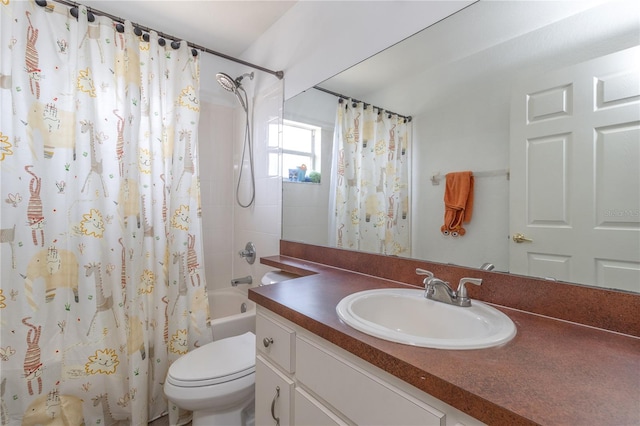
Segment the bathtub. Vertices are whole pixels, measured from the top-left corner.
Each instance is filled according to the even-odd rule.
[[[211,317],[210,324],[214,341],[237,335],[243,334],[249,331],[255,333],[255,320],[256,304],[248,299],[246,290],[230,287],[229,288],[217,289],[209,292],[208,294]]]

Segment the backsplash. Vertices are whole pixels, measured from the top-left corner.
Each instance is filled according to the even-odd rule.
[[[482,270],[404,258],[357,252],[280,240],[280,255],[339,268],[422,287],[422,277],[416,275],[415,268],[428,269],[438,277],[455,285],[464,277],[483,278],[483,286],[472,286],[468,290],[470,297],[487,302],[546,316],[634,336],[640,337],[640,295],[626,292],[551,281],[496,272],[487,272]],[[290,271],[300,273],[300,266],[293,261]],[[281,269],[288,269],[280,265]]]

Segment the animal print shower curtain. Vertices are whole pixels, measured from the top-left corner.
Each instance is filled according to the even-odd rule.
[[[332,178],[330,196],[330,242],[335,247],[391,255],[410,256],[411,244],[410,238],[409,169],[409,151],[411,144],[411,122],[405,118],[359,102],[341,100],[337,109],[334,133]]]
[[[185,43],[175,50],[152,32],[148,38],[137,36],[130,22],[123,25],[89,13],[80,6],[76,17],[63,5],[40,7],[32,1],[3,0],[0,4],[0,60],[1,273],[0,310],[1,331],[0,352],[2,425],[77,425],[142,425],[166,412],[179,413],[165,401],[162,386],[170,363],[189,350],[211,340],[205,278],[203,274],[197,160],[199,62]]]

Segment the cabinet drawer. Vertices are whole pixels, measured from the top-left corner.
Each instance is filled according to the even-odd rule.
[[[255,424],[260,426],[277,425],[284,426],[293,424],[292,417],[292,402],[294,382],[287,377],[258,354],[256,358],[256,394],[255,417]]]
[[[296,388],[294,397],[295,405],[295,425],[314,426],[346,426],[348,425],[333,413],[323,406],[311,396],[307,393],[299,388]]]
[[[262,314],[258,313],[256,316],[256,340],[257,350],[261,353],[265,354],[269,359],[289,373],[293,373],[295,366],[295,331],[276,321]]]
[[[330,404],[356,424],[369,425],[445,425],[445,415],[436,409],[353,364],[334,353],[328,351],[302,337],[298,337],[296,343],[296,377],[301,384]],[[336,386],[336,383],[344,383],[348,386]]]

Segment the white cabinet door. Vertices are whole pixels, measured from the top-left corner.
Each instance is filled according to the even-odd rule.
[[[280,372],[259,354],[256,359],[256,396],[255,417],[256,425],[265,426],[270,425],[277,426],[275,425],[286,426],[292,424],[292,402],[294,382]]]
[[[536,77],[515,87],[512,101],[511,120],[511,143],[510,226],[511,236],[520,233],[533,241],[518,243],[510,240],[510,272],[598,286],[640,291],[640,46]]]
[[[294,400],[295,404],[294,414],[295,418],[295,424],[301,426],[347,426],[347,424],[334,413],[320,403],[314,398],[306,392],[298,387],[295,390]]]
[[[325,401],[353,423],[361,425],[398,425],[443,426],[447,423],[445,414],[386,382],[380,378],[340,357],[311,341],[298,336],[296,343],[296,377],[299,383],[320,399]]]

